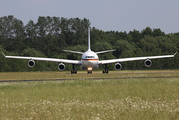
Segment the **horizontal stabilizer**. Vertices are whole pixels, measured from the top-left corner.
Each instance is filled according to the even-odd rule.
[[[115,51],[115,49],[113,50],[109,50],[96,52],[96,54],[104,53],[108,52]]]
[[[68,52],[80,54],[83,54],[83,52],[73,51],[68,50],[64,50],[62,51]]]

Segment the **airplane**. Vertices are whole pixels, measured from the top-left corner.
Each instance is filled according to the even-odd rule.
[[[146,67],[150,67],[152,65],[152,61],[150,59],[164,58],[168,58],[173,57],[177,54],[177,51],[174,55],[170,55],[154,56],[139,57],[127,58],[112,59],[108,60],[99,60],[98,54],[114,51],[116,50],[110,50],[95,52],[91,51],[90,44],[90,28],[88,28],[88,50],[85,52],[81,52],[68,50],[64,50],[62,51],[69,52],[79,54],[81,54],[82,55],[81,60],[70,60],[64,59],[50,58],[32,57],[14,56],[6,56],[2,51],[2,53],[5,57],[6,58],[24,59],[28,59],[28,66],[30,67],[34,67],[35,65],[35,61],[45,61],[56,62],[61,63],[58,65],[58,69],[61,71],[65,70],[65,65],[64,63],[68,64],[72,64],[72,69],[71,74],[76,74],[77,72],[76,68],[79,64],[81,67],[81,68],[87,70],[87,73],[92,73],[93,70],[98,68],[101,64],[104,68],[103,74],[104,73],[108,73],[107,63],[108,64],[112,63],[116,63],[114,66],[115,69],[117,70],[121,70],[122,67],[121,62],[132,61],[141,60],[145,60],[144,63]]]

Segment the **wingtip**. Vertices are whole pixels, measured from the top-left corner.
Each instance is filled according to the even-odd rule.
[[[5,58],[5,54],[2,52],[1,52],[4,56]]]
[[[176,53],[175,52],[174,57],[178,52],[177,50]]]

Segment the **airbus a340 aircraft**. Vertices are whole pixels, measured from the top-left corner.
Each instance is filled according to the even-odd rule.
[[[87,73],[92,73],[92,70],[96,69],[100,66],[98,65],[104,65],[104,69],[103,73],[108,73],[107,64],[112,63],[116,63],[114,66],[115,69],[117,70],[121,70],[122,66],[120,63],[120,62],[131,61],[141,60],[145,60],[144,63],[146,67],[150,67],[152,63],[150,59],[165,58],[173,57],[175,56],[177,52],[173,55],[169,55],[155,56],[139,57],[127,58],[114,59],[108,60],[99,60],[98,55],[99,54],[113,51],[115,50],[108,50],[104,51],[96,52],[91,51],[90,46],[90,27],[88,30],[88,49],[87,51],[83,53],[83,52],[72,51],[68,50],[63,50],[63,51],[75,53],[80,54],[82,54],[81,60],[72,60],[62,59],[50,58],[32,57],[13,56],[7,56],[3,53],[2,53],[5,57],[6,58],[26,59],[28,59],[28,66],[30,67],[34,67],[35,63],[34,60],[37,61],[46,61],[59,62],[58,68],[61,72],[62,71],[65,69],[65,65],[62,63],[72,64],[72,69],[71,73],[77,73],[76,68],[77,65],[80,65],[82,68],[87,70]]]

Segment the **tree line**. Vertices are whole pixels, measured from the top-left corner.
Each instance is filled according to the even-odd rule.
[[[8,55],[15,55],[41,57],[45,57],[54,58],[80,60],[82,55],[63,52],[64,49],[84,52],[87,50],[88,38],[88,28],[91,24],[89,20],[85,18],[84,19],[74,18],[52,17],[46,16],[48,17],[40,16],[35,24],[35,22],[31,20],[25,25],[22,21],[18,19],[13,16],[9,15],[0,18],[0,51]],[[179,48],[179,33],[166,34],[158,28],[156,29],[152,29],[148,27],[140,31],[133,29],[135,30],[127,32],[111,31],[106,32],[93,27],[91,29],[91,49],[96,52],[106,50],[115,49],[114,52],[105,53],[99,55],[100,60],[105,59],[111,59],[131,57],[149,56],[158,55],[174,54]],[[57,70],[58,63],[37,61],[35,68],[29,68],[27,64],[27,60],[9,59],[5,59],[1,53],[0,58],[0,72],[15,71],[53,71]],[[177,54],[176,57],[172,58],[160,59],[152,60],[153,65],[150,68],[146,68],[143,61],[126,62],[122,63],[123,67],[122,69],[125,70],[153,69],[179,69],[179,58]],[[110,70],[114,70],[114,65],[109,64],[108,67]],[[71,70],[71,65],[66,65],[66,70]]]

